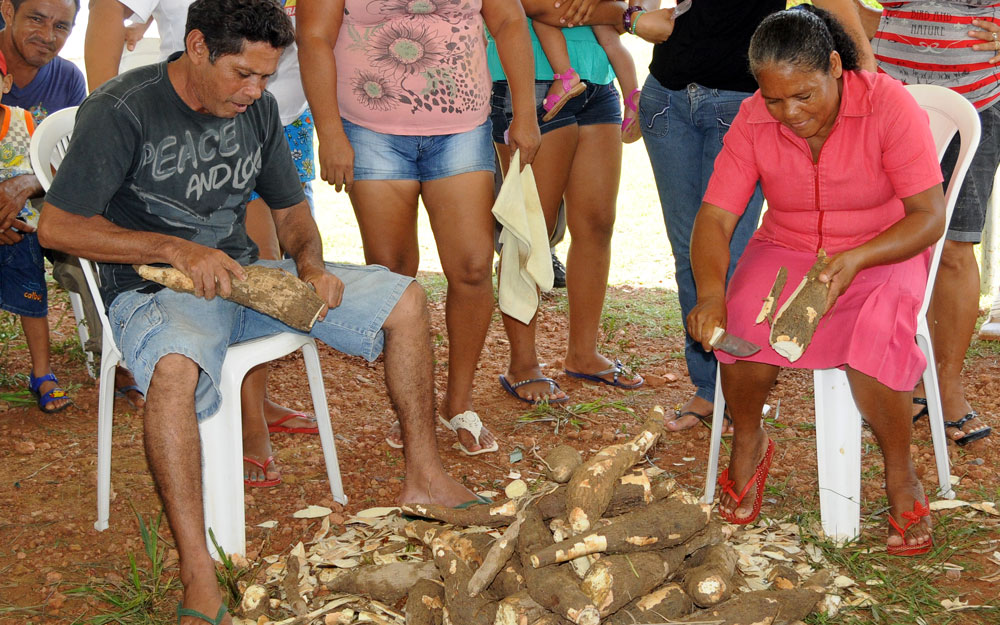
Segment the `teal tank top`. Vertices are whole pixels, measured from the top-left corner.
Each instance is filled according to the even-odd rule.
[[[614,80],[615,76],[609,60],[603,48],[597,41],[590,27],[582,26],[562,29],[563,36],[566,40],[572,66],[583,80],[596,84],[608,84]],[[531,36],[535,67],[535,80],[546,81],[553,81],[553,72],[535,35],[533,29],[529,28]],[[488,65],[493,81],[506,80],[493,38],[488,35]]]

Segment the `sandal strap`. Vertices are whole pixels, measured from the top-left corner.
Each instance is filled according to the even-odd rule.
[[[563,87],[564,92],[568,93],[571,89],[570,83],[574,76],[578,76],[577,72],[571,67],[561,74],[557,73],[553,73],[554,79],[558,79],[562,81]]]
[[[626,107],[633,111],[638,112],[638,103],[636,102],[637,96],[641,95],[641,88],[634,88],[624,100]]]
[[[266,472],[268,466],[269,466],[275,462],[273,455],[269,457],[262,463],[248,456],[244,456],[243,460],[253,465]]]
[[[914,500],[913,511],[905,511],[900,514],[907,521],[902,528],[892,517],[891,511],[888,517],[889,524],[903,537],[910,527],[919,522],[921,518],[930,516],[929,501],[925,495],[925,501],[923,505],[918,500]]]
[[[531,378],[511,385],[511,388],[516,389],[520,387],[531,383],[546,382],[549,384],[549,393],[551,394],[560,389],[559,385],[552,378],[546,377],[540,377],[538,378]]]
[[[470,409],[451,418],[449,423],[453,431],[457,432],[458,429],[466,429],[471,433],[477,444],[478,444],[483,425],[481,420],[478,414]]]
[[[976,411],[972,411],[957,421],[944,421],[945,427],[955,428],[961,430],[964,425],[968,422],[975,419],[979,418],[980,416]]]
[[[49,381],[59,384],[55,375],[51,372],[50,372],[42,376],[36,378],[33,374],[29,374],[29,387],[31,391],[37,393],[44,382]]]

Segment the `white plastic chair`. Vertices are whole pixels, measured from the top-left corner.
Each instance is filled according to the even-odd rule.
[[[122,55],[119,67],[119,73],[123,73],[132,69],[155,63],[160,60],[160,46],[161,42],[160,38],[154,37],[144,37],[137,42],[134,50],[123,49]]]
[[[246,373],[253,367],[302,349],[332,496],[335,501],[346,504],[316,344],[311,337],[287,332],[230,346],[225,357],[220,384],[222,401],[218,413],[198,424],[202,446],[202,483],[206,533],[211,528],[219,545],[228,553],[245,554],[245,523],[240,389]],[[123,358],[115,343],[92,263],[80,258],[89,290],[94,298],[102,326],[103,338],[99,389],[97,519],[95,529],[108,529],[111,477],[111,439],[114,393],[114,369]],[[66,150],[77,110],[71,107],[50,115],[34,134],[30,150],[32,165],[43,188],[47,190],[52,180],[52,164],[58,164]]]
[[[861,471],[861,443],[862,417],[854,401],[845,372],[839,369],[814,370],[815,419],[821,520],[825,535],[839,542],[853,539],[860,534]],[[946,192],[946,224],[950,219],[958,194],[980,139],[980,121],[975,109],[964,97],[949,89],[933,85],[913,85],[906,87],[929,116],[931,129],[939,159],[943,156],[954,134],[959,132],[961,143],[958,161]],[[942,408],[931,339],[926,317],[944,239],[944,234],[934,246],[924,298],[918,318],[916,342],[928,361],[923,378],[939,483],[938,497],[951,499],[956,496],[951,486],[949,460]],[[725,405],[720,378],[717,378],[708,467],[703,502],[711,504],[714,500]]]

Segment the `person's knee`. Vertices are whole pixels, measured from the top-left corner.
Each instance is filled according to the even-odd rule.
[[[573,223],[570,229],[571,234],[574,238],[579,239],[583,238],[596,243],[610,245],[611,240],[614,233],[615,216],[614,211],[592,214],[580,223]]]
[[[492,254],[488,255],[481,254],[474,258],[470,257],[462,259],[458,266],[447,275],[448,283],[456,283],[468,287],[491,287],[492,269]]]
[[[939,271],[951,275],[965,275],[974,270],[978,276],[978,265],[974,253],[974,243],[959,241],[945,240],[941,254]]]
[[[402,327],[412,328],[427,327],[429,318],[427,308],[427,299],[424,290],[415,280],[409,284],[402,294],[383,325],[387,332]]]
[[[173,392],[183,392],[189,388],[192,393],[197,384],[200,371],[198,364],[184,354],[173,353],[165,355],[158,360],[154,368],[150,382],[150,387],[169,386]]]

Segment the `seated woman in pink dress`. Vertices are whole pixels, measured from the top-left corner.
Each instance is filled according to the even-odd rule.
[[[693,267],[699,301],[688,317],[689,332],[706,347],[716,326],[764,347],[746,359],[719,352],[723,390],[735,424],[731,464],[721,478],[720,515],[734,523],[750,523],[758,515],[774,445],[761,426],[761,408],[780,368],[791,363],[768,345],[769,324],[754,321],[780,267],[788,268],[787,286],[776,304],[782,305],[824,249],[831,259],[819,279],[829,285],[828,312],[820,321],[811,343],[793,365],[807,369],[845,367],[855,400],[882,450],[890,511],[889,552],[907,556],[928,551],[932,544],[929,509],[910,456],[910,395],[926,364],[915,342],[916,321],[927,280],[929,248],[943,233],[945,213],[939,166],[926,116],[900,83],[886,76],[857,71],[857,56],[849,38],[827,13],[811,7],[773,14],[763,21],[750,43],[750,65],[761,89],[742,104],[719,156],[692,234]],[[728,242],[738,217],[759,181],[769,208],[725,289]]]

